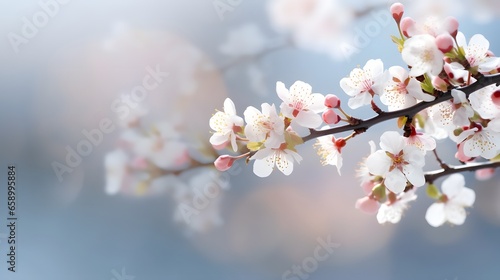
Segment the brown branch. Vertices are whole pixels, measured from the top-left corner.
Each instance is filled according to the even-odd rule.
[[[335,134],[347,131],[365,131],[369,128],[379,123],[405,116],[412,117],[421,111],[425,109],[448,100],[452,99],[451,90],[449,91],[438,95],[435,100],[428,102],[421,102],[411,107],[397,111],[387,112],[382,112],[378,115],[372,118],[365,120],[360,120],[357,124],[353,125],[349,124],[325,130],[312,130],[308,136],[303,137],[304,142],[323,136],[328,135]],[[482,76],[474,83],[466,87],[456,88],[457,89],[463,91],[467,97],[472,93],[487,86],[494,84],[500,85],[500,74],[494,74],[496,75]]]
[[[427,183],[433,183],[437,179],[441,177],[453,174],[458,173],[469,171],[474,171],[487,168],[496,168],[500,167],[500,162],[479,162],[477,163],[473,163],[460,166],[450,166],[446,169],[442,169],[433,171],[425,172],[425,179]]]

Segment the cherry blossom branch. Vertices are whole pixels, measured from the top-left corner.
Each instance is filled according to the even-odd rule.
[[[451,94],[452,89],[448,91],[440,94],[434,100],[429,102],[421,102],[411,107],[405,109],[389,112],[381,112],[376,116],[366,120],[361,120],[352,118],[349,124],[324,130],[316,130],[312,129],[310,134],[302,138],[304,142],[323,136],[349,131],[354,131],[359,134],[367,131],[371,127],[379,123],[405,116],[410,118],[425,109],[453,98]],[[476,82],[465,87],[455,88],[464,92],[467,97],[472,93],[487,86],[494,84],[500,85],[500,74],[494,74],[496,75],[480,76]]]
[[[460,166],[451,166],[447,165],[448,168],[444,169],[441,169],[433,171],[425,172],[425,178],[427,183],[432,183],[436,180],[441,177],[446,176],[457,173],[468,171],[474,171],[482,169],[491,168],[496,168],[500,167],[500,162],[480,162],[476,163],[473,163]]]

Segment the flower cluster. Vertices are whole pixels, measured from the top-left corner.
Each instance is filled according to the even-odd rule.
[[[104,162],[106,173],[106,181],[105,192],[110,195],[115,195],[119,194],[136,197],[160,195],[168,195],[174,200],[176,205],[174,219],[187,227],[188,231],[197,232],[205,231],[221,223],[219,207],[223,196],[220,190],[228,188],[228,181],[221,179],[222,173],[216,170],[212,163],[216,156],[215,150],[205,144],[191,142],[184,138],[185,133],[175,123],[167,121],[153,123],[152,125],[145,125],[143,121],[148,112],[137,107],[123,123],[123,129],[116,149],[106,154]],[[213,191],[216,187],[217,196],[206,195],[209,191]]]
[[[279,81],[276,90],[281,102],[279,114],[276,106],[265,103],[260,108],[248,107],[244,113],[244,120],[237,115],[233,102],[228,98],[224,103],[224,112],[218,112],[210,119],[210,125],[214,133],[209,142],[218,149],[230,145],[234,152],[240,152],[237,156],[223,155],[214,163],[219,170],[228,170],[236,159],[255,160],[253,169],[256,176],[267,177],[276,166],[287,176],[292,172],[294,162],[300,162],[301,158],[295,146],[317,137],[315,146],[323,164],[336,166],[339,173],[342,166],[342,150],[350,139],[364,132],[374,125],[395,118],[403,132],[391,131],[384,132],[380,138],[379,149],[371,142],[371,153],[362,163],[359,174],[366,196],[357,201],[356,207],[368,213],[377,213],[378,223],[398,223],[409,203],[416,199],[418,189],[427,183],[427,195],[436,201],[427,211],[426,219],[431,226],[440,226],[446,221],[459,225],[465,221],[465,207],[471,207],[475,199],[474,191],[465,187],[465,179],[459,172],[472,169],[478,178],[485,179],[491,177],[500,160],[500,88],[494,84],[500,82],[496,73],[500,72],[500,59],[490,51],[488,41],[482,34],[476,34],[467,41],[458,28],[458,21],[451,17],[441,19],[431,18],[423,22],[404,16],[404,6],[397,2],[390,9],[400,35],[392,37],[406,65],[386,68],[381,59],[371,59],[361,68],[353,69],[347,77],[341,79],[339,86],[349,98],[347,105],[354,110],[369,105],[376,114],[372,119],[362,120],[351,116],[344,111],[339,98],[332,94],[324,95],[313,93],[311,85],[298,81],[288,89]],[[465,165],[461,167],[448,166],[438,157],[436,140],[440,140],[448,138],[456,144],[456,159]],[[434,154],[442,169],[434,171],[424,171],[426,155],[429,151]],[[283,25],[293,25],[295,21],[306,20],[310,14],[303,12],[292,19],[284,16],[280,21]],[[442,184],[442,194],[433,183],[435,179],[450,175]],[[350,137],[336,138],[334,134],[352,130]],[[299,135],[300,127],[308,129],[309,135]],[[305,4],[300,1],[292,1],[294,5]],[[313,5],[310,12],[314,14],[317,7]],[[347,123],[340,126],[333,126],[340,122]],[[277,0],[275,5],[285,5]],[[378,103],[384,104],[386,111]]]
[[[246,146],[247,152],[240,156],[234,157],[227,155],[220,156],[217,160],[215,165],[219,170],[224,171],[228,169],[236,159],[245,157],[249,160],[255,160],[253,171],[259,177],[268,177],[276,167],[286,175],[291,174],[295,162],[299,163],[302,159],[295,148],[298,144],[302,144],[302,139],[294,129],[300,127],[312,129],[316,128],[322,124],[322,118],[318,114],[326,109],[324,95],[317,93],[313,93],[310,85],[301,81],[297,81],[288,90],[282,82],[278,82],[276,88],[277,93],[282,102],[279,108],[279,115],[275,105],[265,103],[261,105],[261,110],[251,106],[244,111],[244,120],[236,114],[234,103],[228,97],[224,103],[224,112],[219,111],[210,118],[210,126],[214,132],[209,141],[216,149],[220,149],[230,144],[234,152],[238,151],[237,141]]]

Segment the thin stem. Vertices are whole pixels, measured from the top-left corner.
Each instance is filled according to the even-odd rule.
[[[491,168],[496,168],[500,167],[500,162],[481,162],[477,163],[473,163],[460,166],[450,166],[446,169],[442,169],[433,171],[426,172],[425,175],[426,182],[432,183],[436,180],[441,177],[446,176],[457,173],[468,171],[474,171],[482,169]]]
[[[433,153],[436,159],[440,165],[440,167],[444,169],[445,170],[449,169],[450,168],[447,164],[443,162],[441,158],[439,157],[437,153],[437,149],[435,149],[434,148]]]
[[[451,90],[447,91],[449,92],[441,93],[435,100],[428,102],[421,102],[411,107],[397,111],[387,112],[383,112],[372,118],[365,120],[360,120],[355,124],[350,124],[323,130],[312,130],[308,136],[303,137],[304,142],[314,139],[321,136],[335,134],[347,131],[365,131],[369,128],[379,123],[405,116],[411,117],[425,109],[448,100],[452,99]],[[491,84],[500,84],[500,74],[494,74],[496,75],[482,76],[471,85],[456,89],[463,91],[467,97],[472,93]]]

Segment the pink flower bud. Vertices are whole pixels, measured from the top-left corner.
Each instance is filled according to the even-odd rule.
[[[404,8],[403,4],[399,3],[395,3],[391,5],[390,10],[391,13],[396,22],[398,23],[400,22],[404,12]]]
[[[372,199],[367,196],[364,197],[357,200],[355,205],[356,209],[358,209],[367,214],[376,214],[379,208],[379,203],[375,200]]]
[[[375,185],[375,182],[371,181],[367,181],[367,182],[362,183],[361,186],[363,190],[366,195],[370,195],[371,194],[373,189]]]
[[[217,170],[222,171],[226,171],[231,168],[235,160],[235,158],[228,155],[221,155],[215,160],[214,164]]]
[[[337,124],[341,120],[340,116],[339,116],[332,110],[326,110],[322,115],[323,121],[327,124]]]
[[[448,33],[455,39],[458,32],[459,23],[457,19],[453,17],[447,17],[445,20],[445,25],[446,23]]]
[[[404,36],[409,37],[411,37],[412,33],[411,31],[413,30],[415,25],[415,21],[412,18],[406,17],[402,19],[400,25],[401,30]]]
[[[498,107],[500,107],[500,90],[496,90],[496,91],[492,93],[491,98],[493,103]]]
[[[454,46],[454,41],[452,37],[448,34],[441,34],[436,37],[435,41],[438,48],[441,52],[446,53],[450,52],[453,48]]]
[[[435,76],[432,80],[432,84],[434,88],[442,92],[447,92],[448,88],[448,85],[444,80],[437,76]]]
[[[213,148],[217,150],[220,150],[225,149],[230,142],[228,141],[225,142],[219,145],[212,145]]]
[[[338,108],[340,105],[340,100],[337,96],[332,94],[328,94],[325,98],[325,103],[324,103],[326,107],[331,108]]]
[[[486,169],[481,169],[476,171],[475,174],[476,179],[482,181],[484,181],[489,179],[494,176],[495,170],[494,168],[484,168]]]

